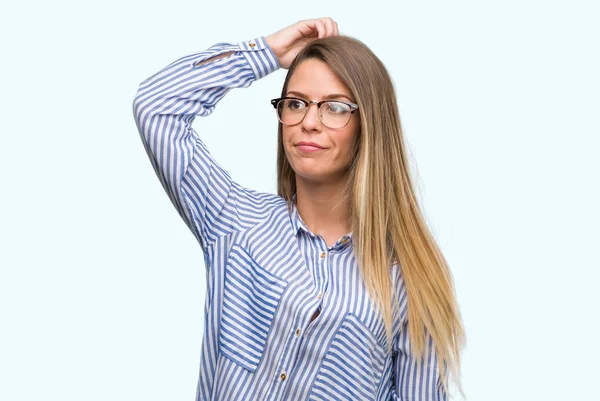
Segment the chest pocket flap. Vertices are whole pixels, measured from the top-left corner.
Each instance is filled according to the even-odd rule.
[[[231,248],[226,266],[224,285],[224,293],[219,340],[220,351],[224,356],[250,371],[254,372],[259,365],[275,314],[288,282],[276,276],[259,265],[255,261],[242,246],[235,244]]]
[[[383,373],[386,357],[385,351],[367,326],[357,317],[357,316],[348,313],[343,321],[332,341],[321,365],[312,387],[309,400],[359,400],[368,401],[375,400],[376,395]]]

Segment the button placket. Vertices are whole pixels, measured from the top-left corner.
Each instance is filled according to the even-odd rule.
[[[321,261],[322,259],[323,264],[323,268],[326,272],[327,268],[327,264],[328,260],[327,255],[328,257],[328,252],[326,251],[321,251],[320,256]],[[320,304],[323,297],[323,292],[321,289],[316,296],[316,298]],[[313,323],[312,319],[309,324],[312,328]],[[321,306],[319,306],[319,311],[320,309],[321,310]],[[322,311],[320,311],[319,314],[323,312]],[[322,286],[319,288],[323,288]]]

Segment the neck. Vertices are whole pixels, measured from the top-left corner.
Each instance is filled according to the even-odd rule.
[[[325,238],[338,238],[351,232],[350,217],[350,203],[349,199],[344,199],[344,192],[345,180],[341,180],[337,182],[319,183],[309,182],[297,176],[296,179],[296,206],[303,221],[314,234],[323,236]]]

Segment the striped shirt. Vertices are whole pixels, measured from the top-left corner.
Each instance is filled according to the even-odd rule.
[[[196,400],[387,400],[418,401],[447,400],[439,377],[431,336],[426,337],[431,351],[428,360],[418,366],[411,353],[407,327],[407,296],[399,268],[395,263],[390,272],[398,302],[393,309],[393,352],[387,353],[387,340],[382,316],[369,296],[360,275],[353,251],[351,232],[343,236],[332,246],[328,246],[322,236],[314,234],[301,219],[293,199],[290,206],[282,197],[249,189],[237,183],[213,158],[192,125],[196,116],[207,117],[230,89],[244,88],[281,67],[264,37],[235,44],[219,43],[205,50],[179,58],[142,82],[133,103],[133,112],[142,141],[156,174],[178,212],[203,249],[207,278],[204,331]],[[232,55],[199,65],[200,61],[231,51]]]

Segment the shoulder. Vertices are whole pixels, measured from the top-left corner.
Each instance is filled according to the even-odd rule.
[[[234,182],[232,190],[236,192],[238,203],[237,207],[243,209],[246,213],[259,215],[265,217],[272,213],[285,207],[287,203],[283,197],[272,193],[255,190],[244,186]]]

